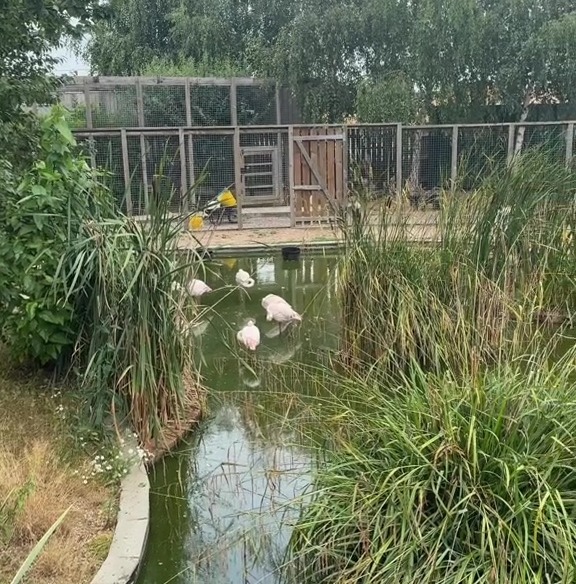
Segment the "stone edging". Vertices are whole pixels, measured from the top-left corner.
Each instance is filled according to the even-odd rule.
[[[119,508],[116,528],[108,555],[91,584],[128,584],[134,581],[137,575],[139,566],[145,551],[149,524],[149,493],[150,485],[146,469],[143,463],[139,461],[133,465],[122,481]]]

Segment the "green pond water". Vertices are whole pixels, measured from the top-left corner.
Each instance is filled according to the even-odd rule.
[[[298,515],[296,502],[309,485],[313,458],[291,423],[295,411],[285,390],[287,364],[316,362],[336,348],[338,325],[334,281],[336,257],[321,255],[305,255],[297,262],[284,262],[279,254],[268,256],[218,260],[210,264],[206,281],[216,292],[204,297],[202,304],[208,307],[202,323],[195,330],[205,384],[209,391],[209,415],[200,428],[178,451],[158,465],[151,474],[151,522],[146,555],[137,584],[247,584],[280,582],[279,568],[290,536],[290,524]],[[279,335],[277,325],[266,322],[260,299],[271,293],[282,295],[304,316],[302,325]],[[262,334],[262,343],[254,356],[240,349],[234,336],[248,318],[255,318]],[[247,270],[256,280],[256,286],[246,292],[232,288],[238,268]],[[295,380],[292,389],[306,399],[307,388]]]

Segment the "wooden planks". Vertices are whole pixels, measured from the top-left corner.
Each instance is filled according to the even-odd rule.
[[[297,126],[292,128],[292,144],[290,161],[292,184],[292,205],[295,221],[320,220],[333,215],[338,206],[345,200],[345,161],[344,134],[341,126]]]

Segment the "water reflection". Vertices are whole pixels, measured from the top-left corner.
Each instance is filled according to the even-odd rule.
[[[335,309],[334,256],[304,257],[300,262],[285,262],[274,256],[218,261],[211,265],[205,281],[217,291],[202,300],[215,306],[213,314],[197,327],[205,383],[210,391],[210,417],[190,443],[169,459],[154,474],[151,500],[152,522],[146,559],[139,580],[139,584],[189,584],[195,582],[218,584],[276,583],[280,581],[278,571],[290,533],[290,520],[295,518],[296,508],[289,503],[302,494],[309,483],[311,460],[296,426],[306,422],[300,408],[311,389],[303,384],[297,368],[286,368],[285,364],[316,362],[319,351],[329,352],[335,348],[338,325]],[[275,336],[278,326],[267,322],[260,301],[269,293],[283,295],[304,318],[302,325]],[[262,343],[255,355],[239,350],[235,337],[237,330],[249,318],[254,318],[262,333]],[[238,268],[246,269],[257,282],[251,290],[232,290]],[[286,394],[285,386],[292,387],[297,395]]]

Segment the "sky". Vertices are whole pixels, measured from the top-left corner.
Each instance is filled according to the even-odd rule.
[[[89,66],[84,60],[76,56],[70,48],[66,47],[57,48],[51,53],[62,61],[55,66],[54,70],[56,74],[68,74],[89,75]]]

